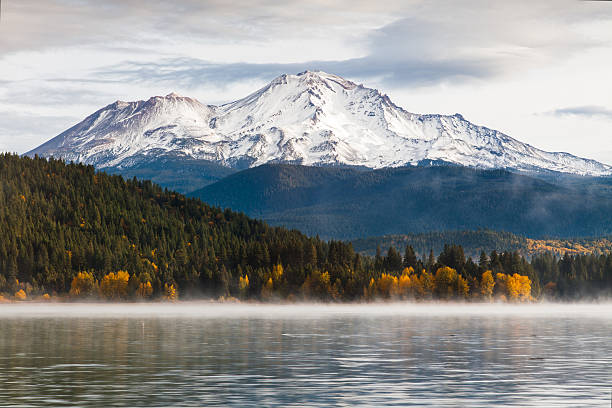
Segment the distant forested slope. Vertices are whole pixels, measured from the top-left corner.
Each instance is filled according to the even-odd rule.
[[[478,230],[474,231],[451,231],[405,234],[390,235],[352,240],[355,251],[374,256],[378,247],[383,248],[395,247],[402,248],[408,245],[413,247],[417,254],[425,256],[432,250],[436,253],[441,252],[445,245],[457,244],[462,246],[467,256],[478,258],[481,252],[489,253],[493,251],[516,251],[524,256],[530,257],[537,254],[546,253],[551,253],[561,256],[567,253],[572,255],[603,254],[612,251],[612,241],[610,237],[588,238],[558,239],[534,239],[511,233],[487,230]]]
[[[501,251],[517,251],[521,252],[528,247],[528,239],[522,236],[506,232],[500,232],[488,230],[479,230],[475,231],[455,231],[435,232],[389,235],[352,240],[352,243],[356,251],[373,256],[378,247],[385,249],[390,247],[401,248],[412,246],[417,254],[425,257],[432,250],[436,253],[440,253],[446,245],[456,244],[462,246],[466,255],[476,259],[483,251],[487,254],[494,250]]]
[[[244,212],[248,215],[261,218],[274,225],[281,225],[325,238],[350,239],[384,235],[456,230],[471,230],[484,229],[504,231],[536,238],[547,237],[603,236],[612,233],[612,195],[604,182],[594,188],[593,179],[585,178],[582,183],[551,182],[502,170],[478,170],[454,166],[410,167],[363,170],[350,168],[314,167],[280,164],[249,168],[189,194],[212,204]]]
[[[203,160],[191,159],[179,156],[175,157],[165,155],[157,159],[134,157],[135,164],[128,167],[110,167],[102,169],[107,173],[118,174],[129,179],[135,177],[140,180],[150,180],[156,184],[181,193],[187,193],[203,187],[219,180],[237,171],[231,168],[222,166],[214,162]]]

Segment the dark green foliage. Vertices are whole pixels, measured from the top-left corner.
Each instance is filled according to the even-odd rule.
[[[436,253],[444,251],[448,246],[457,245],[461,246],[466,256],[475,259],[479,259],[479,265],[484,264],[489,265],[490,261],[487,255],[493,251],[507,251],[516,252],[530,259],[537,254],[551,253],[562,254],[567,253],[576,255],[593,253],[597,255],[611,251],[612,247],[611,237],[556,239],[535,240],[511,233],[486,230],[478,230],[476,231],[452,231],[391,235],[361,239],[351,241],[356,251],[366,255],[374,255],[377,247],[387,248],[391,246],[400,248],[402,247],[413,248],[418,256],[425,257],[431,249]]]
[[[401,271],[403,267],[403,261],[402,257],[398,251],[394,247],[390,247],[387,252],[387,255],[383,263],[383,269],[387,271]]]
[[[352,240],[352,244],[357,252],[373,255],[377,246],[388,248],[389,246],[400,247],[410,246],[421,257],[427,256],[431,250],[438,254],[443,251],[445,246],[453,244],[460,245],[464,250],[466,255],[477,259],[482,252],[489,253],[494,250],[521,251],[527,248],[527,241],[525,237],[510,233],[487,230],[480,230],[476,231],[455,231],[433,232],[391,235]]]
[[[213,204],[244,212],[251,216],[261,217],[269,223],[298,229],[308,234],[329,238],[341,239],[413,232],[486,229],[507,231],[532,237],[553,236],[563,237],[580,236],[600,236],[612,233],[612,193],[599,185],[605,182],[588,178],[566,185],[561,181],[551,182],[502,170],[479,170],[454,166],[408,167],[372,170],[326,167],[310,167],[281,164],[267,164],[232,175],[191,194]]]
[[[438,258],[438,263],[442,265],[448,266],[456,270],[461,271],[465,265],[466,259],[462,247],[454,244],[450,245],[445,245],[444,249],[440,254]]]
[[[418,258],[411,247],[406,248],[403,257],[392,244],[384,255],[379,248],[374,258],[357,254],[350,243],[310,238],[295,230],[269,226],[239,213],[219,209],[162,188],[148,181],[126,180],[119,176],[96,172],[93,167],[42,159],[3,154],[0,158],[0,292],[14,293],[17,285],[27,283],[29,292],[67,293],[72,280],[79,271],[91,271],[98,281],[109,272],[124,270],[130,274],[128,285],[132,293],[140,283],[151,281],[155,295],[160,295],[165,284],[173,284],[184,295],[237,296],[256,298],[272,295],[281,298],[306,292],[325,300],[340,299],[361,299],[371,279],[386,273],[398,277],[404,267],[413,266],[418,274],[423,268],[433,273],[440,266],[451,266],[473,286],[487,268],[500,273],[528,275],[532,281],[532,293],[536,298],[542,291],[552,297],[571,298],[609,293],[612,283],[612,255],[566,256],[560,259],[549,255],[538,256],[530,263],[516,251],[496,252],[481,256],[478,265],[465,255],[462,247],[451,243],[444,248],[437,259],[431,249],[427,258]],[[249,286],[241,292],[238,279],[248,275]]]
[[[165,282],[177,285],[182,294],[201,293],[213,295],[235,293],[239,274],[249,274],[251,294],[258,295],[264,279],[270,274],[272,266],[282,259],[290,291],[297,291],[307,273],[316,269],[328,270],[334,278],[346,279],[357,258],[350,244],[339,242],[327,243],[284,228],[276,228],[231,211],[218,209],[159,187],[149,181],[125,180],[121,177],[96,172],[93,167],[75,164],[66,165],[63,161],[3,154],[0,158],[0,273],[3,285],[0,291],[9,291],[13,281],[29,282],[39,291],[64,293],[69,290],[72,278],[80,271],[92,270],[97,280],[110,271],[125,270],[132,275],[149,277],[156,293],[160,292]]]
[[[406,268],[411,267],[414,269],[418,268],[417,267],[417,256],[415,252],[413,247],[410,245],[406,245],[405,250],[405,252],[403,260],[403,266]]]
[[[612,254],[590,255],[579,255],[571,256],[567,254],[559,258],[549,254],[542,254],[533,258],[531,264],[539,276],[541,284],[541,289],[544,295],[564,299],[570,299],[577,300],[585,297],[612,296]]]

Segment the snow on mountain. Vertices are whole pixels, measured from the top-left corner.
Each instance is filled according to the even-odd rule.
[[[270,162],[285,162],[309,165],[355,165],[376,168],[415,165],[423,161],[442,161],[478,168],[504,168],[522,171],[550,171],[599,176],[612,174],[612,166],[564,153],[549,153],[518,141],[500,132],[470,123],[460,115],[425,115],[410,113],[392,103],[387,95],[328,73],[307,71],[296,75],[281,75],[263,88],[245,98],[220,106],[204,105],[194,99],[171,94],[164,97],[156,96],[146,101],[130,102],[118,101],[99,110],[78,124],[26,154],[60,157],[101,167],[130,167],[139,161],[158,158],[166,155],[209,160],[231,167],[251,167]]]

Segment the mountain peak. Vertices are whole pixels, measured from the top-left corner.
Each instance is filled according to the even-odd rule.
[[[333,74],[320,70],[306,70],[299,73],[295,74],[296,77],[315,77],[323,79],[332,80],[336,80],[344,82],[351,82],[338,75]]]
[[[444,162],[476,168],[504,168],[522,171],[550,171],[599,176],[612,175],[612,167],[564,153],[549,153],[523,143],[497,131],[470,123],[460,115],[422,115],[410,113],[395,105],[388,96],[330,73],[315,70],[278,76],[267,85],[244,98],[221,106],[202,105],[199,101],[173,93],[137,102],[118,102],[95,113],[50,141],[26,154],[62,157],[68,160],[80,161],[100,167],[135,165],[135,160],[147,160],[166,155],[208,160],[230,167],[255,166],[271,162],[285,162],[309,165],[349,165],[376,168],[415,165],[425,162]]]
[[[357,86],[356,84],[340,76],[333,74],[328,73],[323,71],[317,70],[311,71],[307,70],[297,74],[296,77],[306,81],[332,81],[340,85],[345,88],[349,89],[353,88]]]
[[[294,75],[290,74],[283,74],[277,77],[268,85],[263,88],[254,94],[278,86],[282,86],[295,84],[301,87],[312,89],[319,87],[328,87],[333,83],[337,84],[346,89],[351,89],[357,87],[358,85],[337,75],[318,70],[307,70]]]

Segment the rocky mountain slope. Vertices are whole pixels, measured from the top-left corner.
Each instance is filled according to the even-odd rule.
[[[494,130],[473,124],[459,115],[416,114],[405,111],[380,92],[328,73],[307,71],[296,75],[281,75],[263,88],[245,98],[220,106],[205,105],[194,99],[173,94],[153,97],[146,101],[112,103],[89,116],[81,122],[27,154],[58,157],[94,165],[98,168],[129,169],[151,161],[188,159],[200,160],[231,168],[241,169],[276,162],[321,166],[359,166],[373,169],[442,162],[484,169],[500,168],[533,172],[551,171],[581,175],[604,176],[612,174],[612,166],[564,153],[548,153]]]

